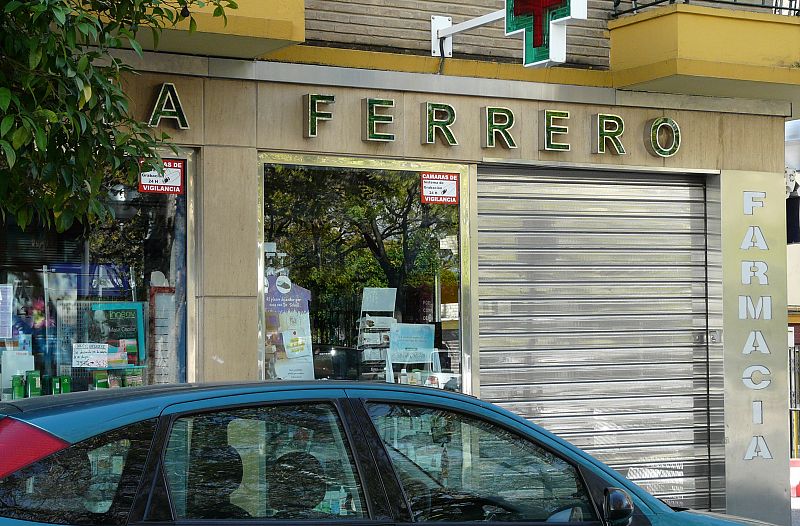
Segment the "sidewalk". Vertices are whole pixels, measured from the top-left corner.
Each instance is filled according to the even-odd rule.
[[[791,499],[792,517],[792,526],[800,526],[800,497],[794,497]]]

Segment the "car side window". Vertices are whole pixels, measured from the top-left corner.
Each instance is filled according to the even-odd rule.
[[[0,517],[61,524],[125,525],[142,475],[156,425],[156,420],[148,420],[108,432],[74,444],[0,480]]]
[[[164,459],[167,483],[177,519],[264,519],[287,520],[319,519],[330,520],[366,517],[363,494],[349,447],[335,408],[327,404],[251,407],[183,416],[177,419],[172,427]]]
[[[397,404],[369,403],[368,407],[370,416],[390,458],[408,499],[415,522],[514,521],[569,523],[583,523],[597,521],[597,516],[586,488],[574,466],[538,445],[501,427],[481,419],[436,408]]]

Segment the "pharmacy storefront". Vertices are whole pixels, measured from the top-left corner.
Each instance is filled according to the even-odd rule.
[[[144,174],[138,189],[121,189],[120,205],[138,219],[153,202],[147,225],[139,225],[136,266],[113,252],[113,232],[74,242],[72,268],[60,267],[66,248],[0,268],[0,280],[11,292],[12,327],[6,331],[6,348],[33,349],[33,367],[89,388],[111,368],[123,367],[122,380],[113,371],[105,378],[121,383],[140,366],[144,382],[339,378],[410,383],[474,394],[532,419],[607,462],[655,494],[679,505],[735,511],[763,502],[788,501],[788,462],[783,114],[774,104],[618,92],[612,89],[554,85],[272,63],[199,59],[180,71],[157,55],[129,87],[137,115],[170,134],[184,150],[169,159],[170,177]],[[19,326],[24,281],[42,280],[36,298],[59,282],[75,283],[48,300],[44,340],[36,335],[32,314]],[[95,337],[80,327],[123,312],[142,322],[135,351],[124,334]],[[23,232],[16,243],[31,243]]]

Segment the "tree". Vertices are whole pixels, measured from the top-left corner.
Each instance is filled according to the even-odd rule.
[[[86,224],[107,219],[112,213],[105,196],[114,184],[133,184],[140,170],[160,165],[157,149],[168,142],[165,134],[157,136],[129,114],[129,101],[122,89],[121,76],[134,70],[113,54],[114,49],[127,46],[142,54],[137,35],[149,30],[157,44],[161,30],[188,19],[190,32],[196,29],[192,9],[212,6],[214,16],[226,18],[225,10],[238,7],[234,0],[0,0],[0,224],[4,223],[8,214],[13,215],[21,229],[35,221],[63,232],[76,221]]]

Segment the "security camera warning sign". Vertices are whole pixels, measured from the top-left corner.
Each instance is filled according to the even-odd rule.
[[[425,204],[447,204],[458,205],[459,201],[459,173],[421,172],[421,202]]]
[[[181,159],[163,159],[163,173],[160,173],[156,170],[140,173],[138,189],[140,193],[173,194],[178,195],[184,193],[185,167],[185,160]]]

